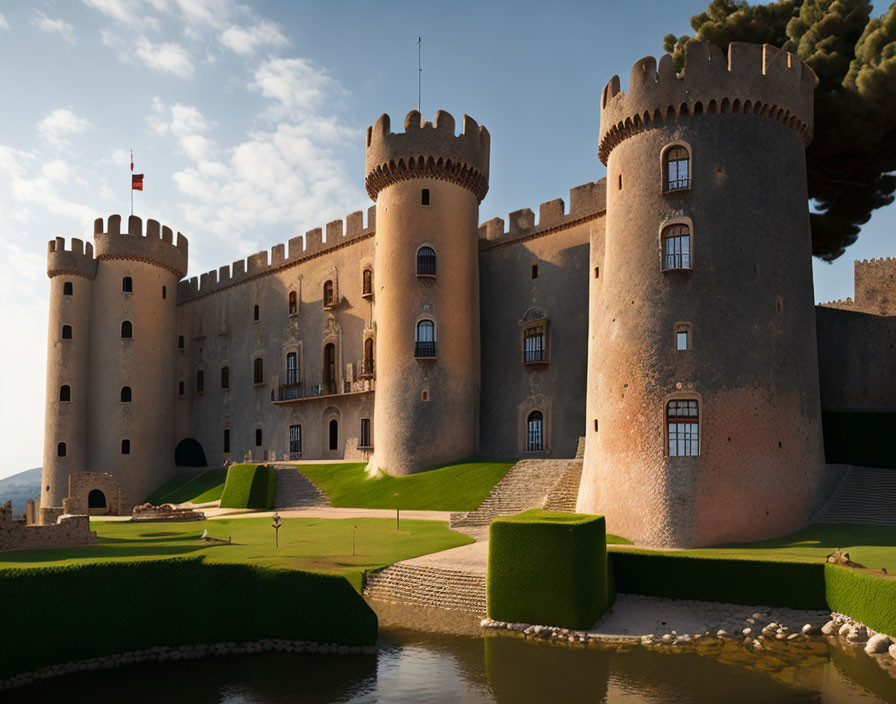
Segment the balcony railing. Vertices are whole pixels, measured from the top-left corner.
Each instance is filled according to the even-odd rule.
[[[663,185],[663,191],[666,193],[677,191],[690,189],[690,178],[688,177],[681,178],[665,179]]]
[[[436,358],[436,341],[416,341],[414,353],[415,358]]]
[[[374,390],[374,383],[372,377],[355,381],[344,381],[336,383],[322,384],[311,386],[303,386],[288,384],[280,386],[277,393],[276,401],[289,401],[352,393],[356,393]]]

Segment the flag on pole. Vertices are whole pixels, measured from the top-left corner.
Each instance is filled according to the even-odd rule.
[[[132,173],[134,169],[133,156],[133,152],[131,149],[130,154],[130,169]]]
[[[136,190],[143,191],[143,182],[144,174],[132,174],[132,190]]]

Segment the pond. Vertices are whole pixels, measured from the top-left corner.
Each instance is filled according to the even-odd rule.
[[[846,651],[822,641],[785,645],[760,654],[750,652],[735,642],[709,644],[700,651],[665,653],[632,646],[570,647],[527,641],[509,634],[480,637],[428,633],[393,627],[382,629],[377,655],[335,655],[268,653],[140,665],[98,673],[72,675],[2,694],[7,704],[97,699],[142,704],[291,704],[303,702],[404,703],[435,702],[480,703],[625,702],[630,704],[776,702],[814,702],[835,703],[896,702],[896,681],[859,648]]]

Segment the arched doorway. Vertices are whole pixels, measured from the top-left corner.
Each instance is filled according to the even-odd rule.
[[[335,345],[332,343],[327,343],[324,348],[324,392],[327,394],[333,394],[337,393],[336,384],[336,360]]]
[[[97,489],[89,491],[88,498],[88,509],[107,509],[107,504],[105,494],[101,491]]]
[[[200,443],[191,437],[183,440],[176,446],[175,455],[175,463],[177,466],[190,467],[204,467],[208,466],[205,453]]]
[[[334,451],[338,450],[338,420],[334,418],[329,421],[329,450]]]

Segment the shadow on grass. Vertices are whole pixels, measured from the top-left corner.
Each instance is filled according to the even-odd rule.
[[[836,548],[863,546],[871,546],[890,547],[896,545],[896,527],[846,524],[813,524],[793,534],[770,540],[752,543],[731,543],[712,546],[712,548],[735,550],[811,548],[824,548],[832,551]]]
[[[0,569],[14,567],[8,563],[22,564],[58,562],[72,560],[109,560],[131,558],[151,558],[181,556],[202,551],[210,545],[179,546],[144,546],[140,545],[120,546],[100,545],[69,548],[62,550],[37,550],[1,553],[0,558],[0,563],[5,563]]]
[[[154,543],[166,543],[177,542],[196,541],[200,539],[200,532],[194,535],[186,536],[152,534],[160,537],[149,537],[146,535],[141,535],[124,538],[104,536],[99,537],[99,545],[104,545],[129,544],[133,545],[137,544]]]

